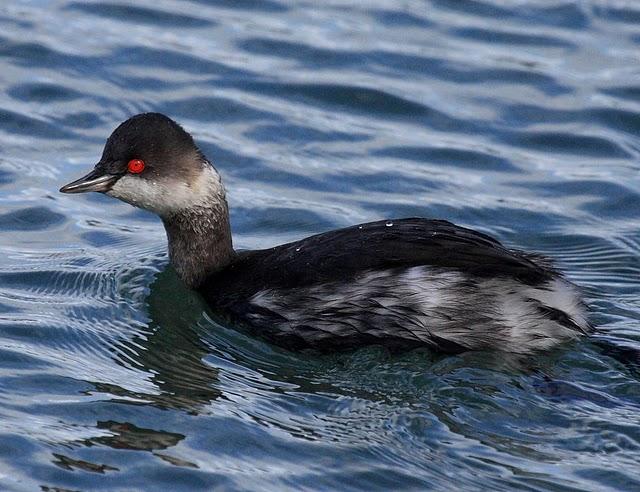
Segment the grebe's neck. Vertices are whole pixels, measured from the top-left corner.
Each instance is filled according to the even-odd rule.
[[[170,262],[179,276],[188,287],[197,288],[208,275],[223,268],[233,261],[235,254],[233,249],[227,201],[220,177],[211,165],[186,192],[184,201],[190,205],[163,215],[162,219],[167,233]]]

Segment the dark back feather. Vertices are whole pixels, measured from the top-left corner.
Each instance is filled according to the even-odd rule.
[[[550,279],[558,273],[546,266],[540,266],[519,252],[507,249],[494,239],[482,233],[458,226],[446,221],[409,218],[392,221],[378,221],[319,234],[302,240],[268,249],[239,253],[235,262],[207,279],[200,290],[211,303],[223,305],[266,289],[292,288],[340,280],[346,281],[365,271],[424,265],[461,271],[470,276],[485,277],[510,277],[533,286]]]

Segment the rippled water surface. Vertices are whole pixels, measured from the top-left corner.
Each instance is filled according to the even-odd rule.
[[[372,490],[411,489],[640,490],[640,326],[640,4],[634,0],[561,0],[303,1],[260,0],[100,2],[38,0],[0,3],[0,490]],[[223,175],[228,188],[236,247],[264,247],[332,228],[375,219],[408,216],[442,217],[495,235],[507,244],[551,255],[585,291],[601,334],[524,363],[488,353],[444,357],[422,352],[392,355],[377,347],[329,357],[291,353],[243,335],[212,320],[197,296],[183,288],[167,265],[164,231],[156,217],[103,196],[64,196],[58,187],[89,169],[99,158],[104,140],[121,119],[150,110],[170,114],[190,131]]]

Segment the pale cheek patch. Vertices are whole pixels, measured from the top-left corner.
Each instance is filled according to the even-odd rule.
[[[165,216],[183,210],[206,205],[224,198],[224,191],[218,174],[212,167],[208,167],[191,183],[175,181],[149,179],[141,176],[125,175],[117,181],[107,195],[117,198],[130,204],[153,212],[161,216]]]
[[[130,204],[153,212],[161,216],[179,209],[187,207],[194,201],[193,192],[189,187],[181,183],[177,183],[170,186],[164,183],[149,180],[127,175],[118,180],[107,194],[124,201]]]

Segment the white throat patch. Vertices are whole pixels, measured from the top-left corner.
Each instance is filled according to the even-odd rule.
[[[208,206],[226,198],[220,176],[214,168],[207,163],[197,177],[190,182],[167,179],[160,179],[153,177],[143,177],[129,174],[122,176],[106,194],[119,199],[137,207],[151,211],[162,217],[187,209]]]

